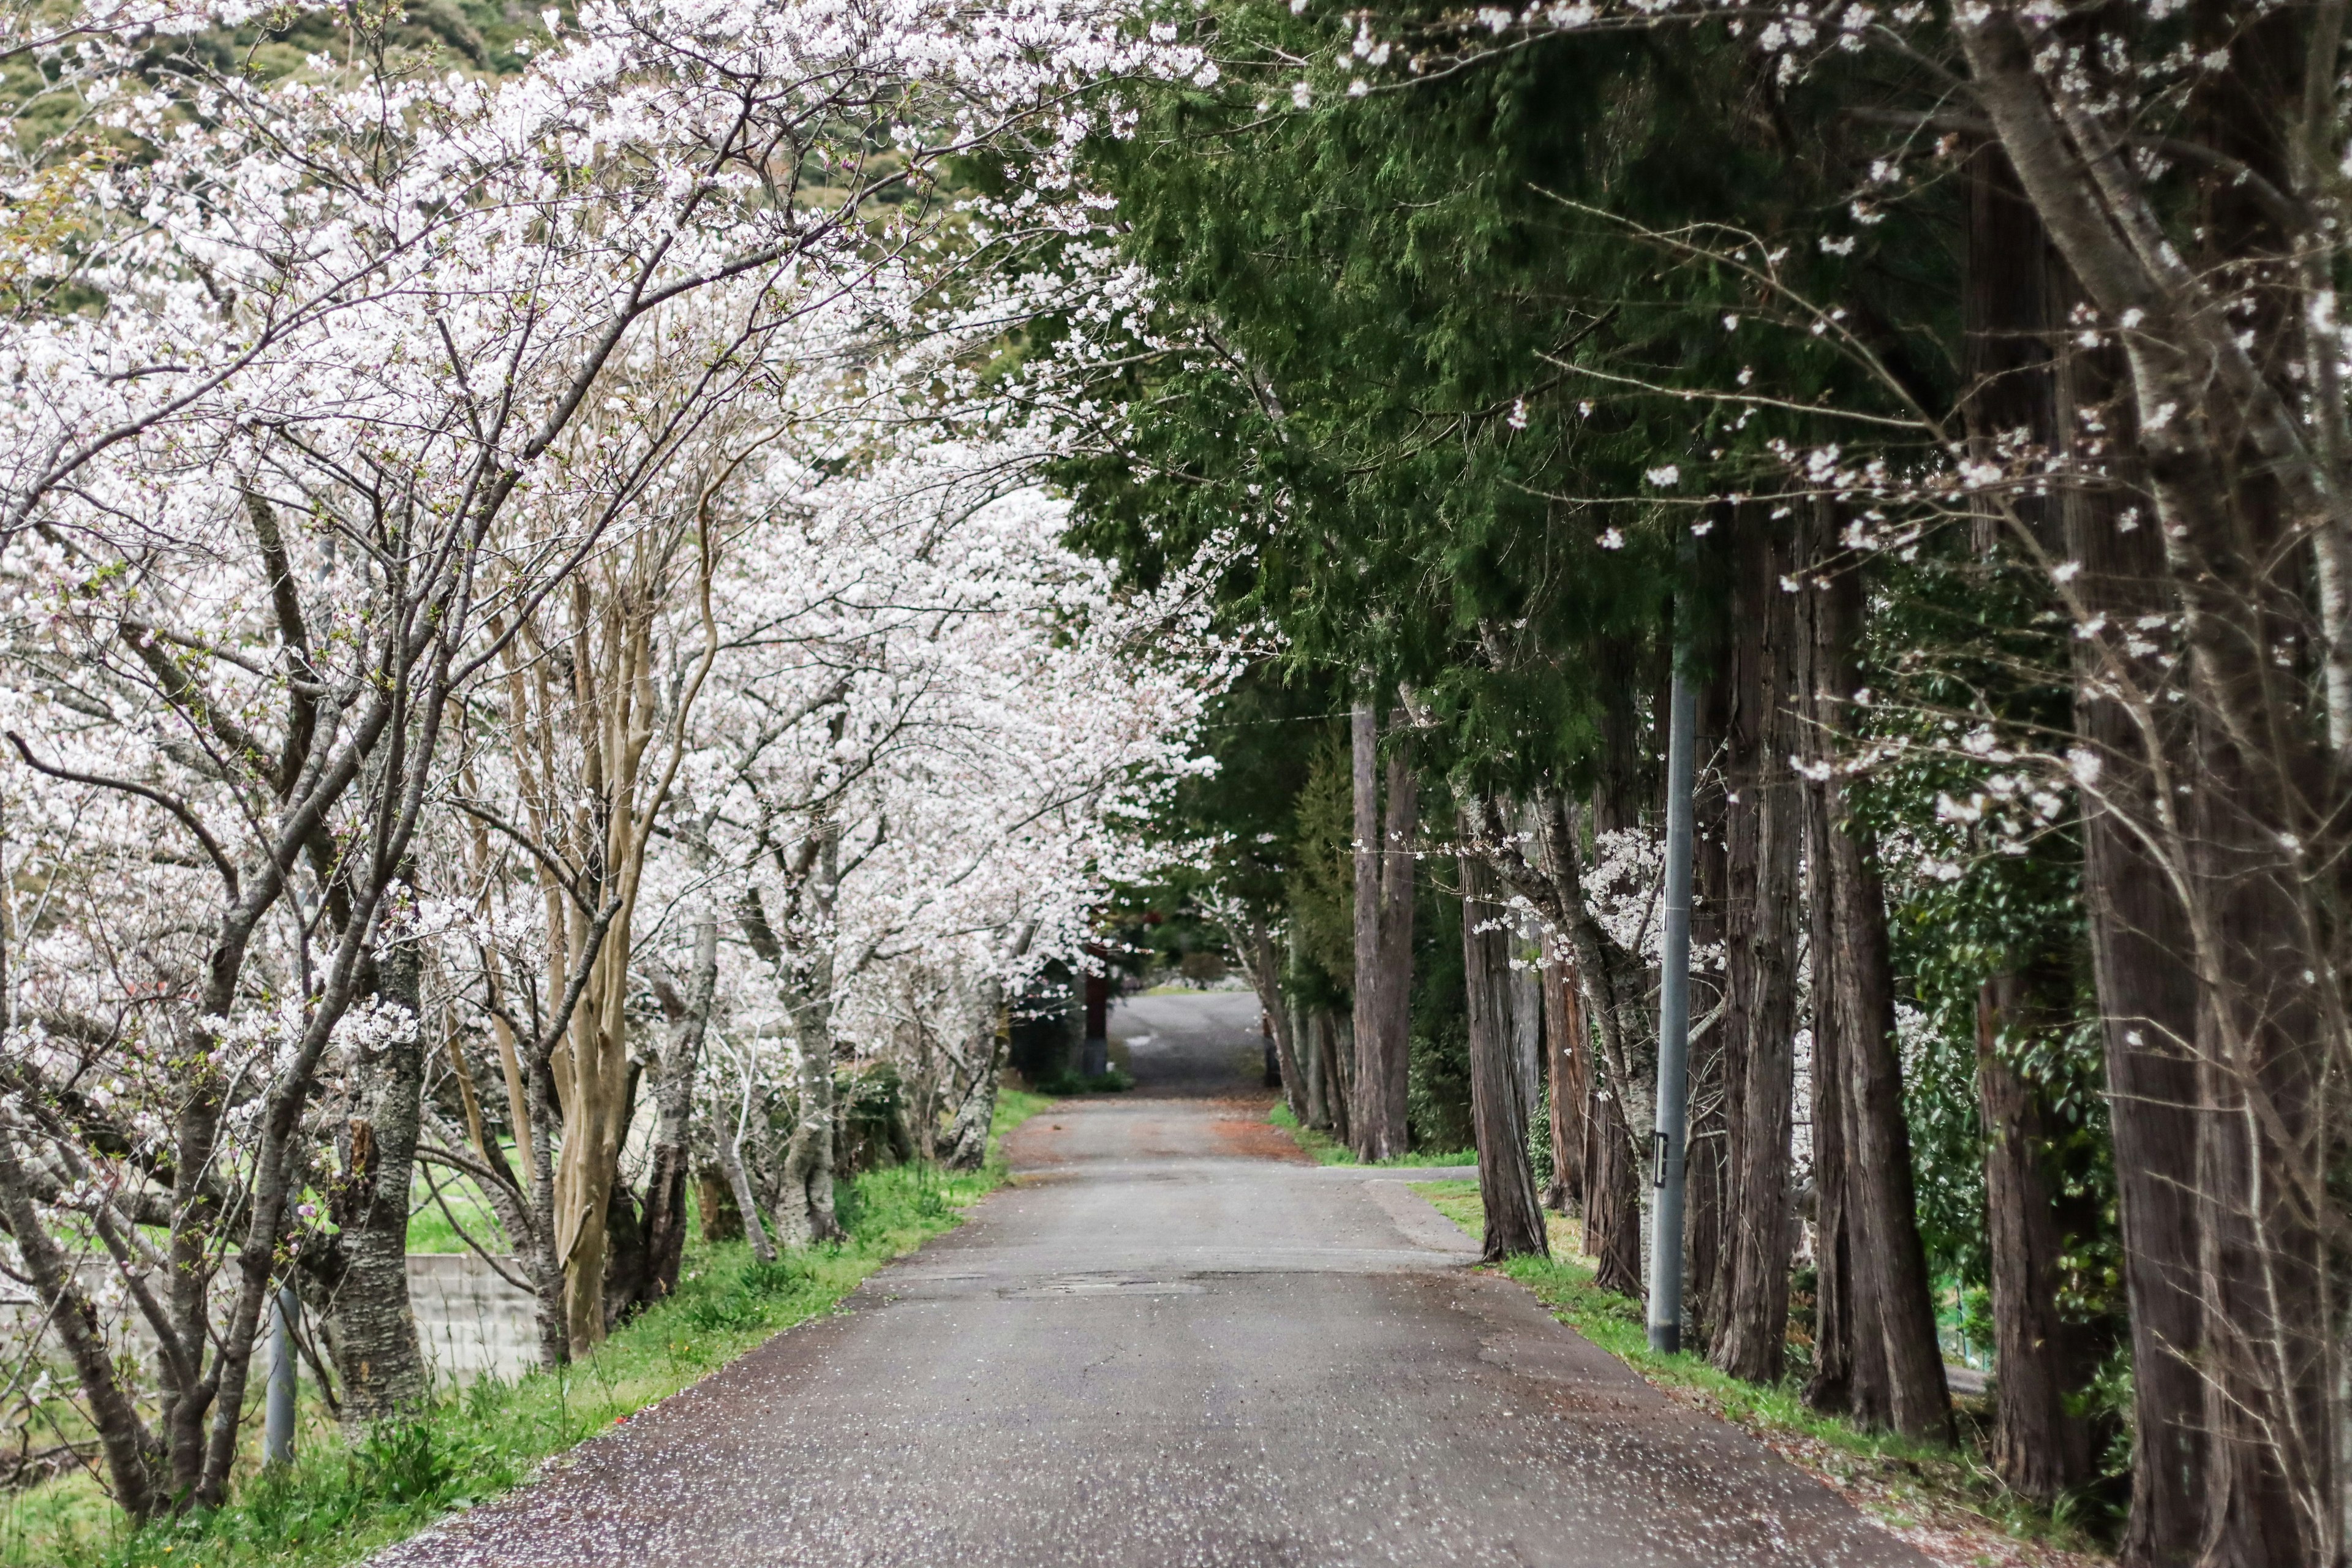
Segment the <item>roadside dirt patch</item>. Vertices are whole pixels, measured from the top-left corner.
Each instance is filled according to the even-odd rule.
[[[1211,1130],[1221,1153],[1240,1157],[1261,1158],[1301,1163],[1314,1163],[1287,1132],[1265,1121],[1265,1108],[1244,1103],[1220,1116],[1212,1123]]]
[[[1042,1112],[1030,1118],[1003,1138],[1002,1151],[1008,1163],[1017,1167],[1065,1163],[1069,1157],[1066,1141],[1055,1135],[1064,1131],[1061,1121],[1050,1112]]]

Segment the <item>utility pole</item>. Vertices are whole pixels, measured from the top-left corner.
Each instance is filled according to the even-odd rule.
[[[1695,738],[1695,698],[1690,680],[1691,596],[1685,590],[1675,605],[1675,652],[1670,698],[1664,920],[1653,1180],[1653,1226],[1648,1289],[1648,1338],[1652,1350],[1671,1354],[1680,1349],[1684,1259],[1684,1219],[1687,1132],[1687,1076],[1690,921],[1693,872],[1693,784]],[[1682,549],[1686,582],[1694,550],[1686,533]]]
[[[272,1467],[290,1464],[294,1456],[297,1363],[292,1332],[294,1316],[299,1310],[299,1300],[290,1283],[281,1284],[273,1300],[273,1320],[267,1386],[265,1422],[265,1462]]]

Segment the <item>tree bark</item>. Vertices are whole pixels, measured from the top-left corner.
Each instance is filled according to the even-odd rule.
[[[1916,1226],[1916,1205],[1895,1026],[1893,976],[1884,896],[1867,829],[1845,816],[1843,792],[1833,777],[1825,784],[1833,926],[1832,974],[1838,1008],[1838,1037],[1845,1066],[1847,1183],[1853,1228],[1851,1256],[1858,1304],[1876,1321],[1894,1427],[1910,1436],[1949,1443],[1953,1426],[1923,1245]],[[1813,626],[1817,713],[1836,720],[1861,684],[1852,647],[1864,605],[1859,577],[1851,568],[1833,576],[1815,595]]]
[[[1521,1104],[1531,1119],[1542,1100],[1545,1079],[1545,1051],[1543,1035],[1543,1000],[1538,971],[1524,961],[1524,944],[1517,935],[1506,931],[1507,957],[1513,961],[1506,973],[1513,1068],[1520,1082]]]
[[[1809,1407],[1831,1413],[1885,1407],[1884,1390],[1856,1387],[1853,1244],[1847,1186],[1849,1164],[1844,1137],[1846,1069],[1839,1042],[1832,963],[1835,931],[1828,871],[1829,835],[1824,785],[1809,778],[1804,787],[1807,889],[1809,914],[1811,1152],[1815,1236],[1814,1366],[1802,1395]],[[1806,749],[1810,761],[1818,763],[1819,745],[1809,721]]]
[[[406,1280],[406,1236],[421,1109],[425,1047],[421,1012],[421,953],[415,939],[404,935],[394,939],[381,962],[381,1000],[391,1009],[406,1015],[405,1033],[392,1032],[362,1057],[347,1130],[346,1167],[331,1186],[331,1210],[337,1223],[340,1266],[330,1306],[332,1345],[341,1388],[341,1424],[354,1440],[384,1422],[416,1419],[431,1393]]]
[[[1322,1054],[1328,1125],[1336,1140],[1352,1148],[1349,1110],[1354,1095],[1350,1074],[1355,1058],[1350,1022],[1332,1011],[1318,1013],[1318,1045]]]
[[[1292,1015],[1281,992],[1279,954],[1273,934],[1263,919],[1253,918],[1245,931],[1232,932],[1236,947],[1250,954],[1245,968],[1272,1031],[1285,1101],[1295,1120],[1302,1126],[1308,1125],[1307,1086],[1292,1026]]]
[[[1744,1080],[1738,1079],[1738,1054],[1746,1034],[1735,1018],[1740,999],[1731,994],[1728,973],[1717,956],[1728,951],[1727,912],[1732,895],[1727,844],[1730,806],[1725,770],[1718,766],[1732,706],[1730,658],[1717,656],[1708,679],[1698,688],[1695,756],[1699,769],[1694,790],[1694,902],[1691,918],[1693,1018],[1719,1015],[1719,1022],[1693,1039],[1685,1165],[1685,1301],[1696,1333],[1691,1348],[1711,1347],[1728,1305],[1730,1272],[1725,1233],[1729,1173],[1729,1119]]]
[[[833,1042],[826,1018],[814,1016],[830,1010],[827,1005],[805,1002],[795,1008],[798,1112],[785,1152],[782,1200],[776,1214],[779,1241],[784,1246],[798,1247],[842,1238],[845,1234],[837,1220],[835,1203],[835,1144]]]
[[[761,1207],[741,1155],[741,1143],[751,1106],[751,1086],[747,1082],[734,1126],[718,1129],[717,1150],[719,1163],[735,1204],[739,1221],[756,1258],[764,1264],[776,1261],[776,1249],[762,1219]]]
[[[1002,978],[993,974],[980,985],[977,1035],[984,1031],[985,1037],[971,1041],[971,1058],[980,1064],[976,1079],[950,1125],[947,1163],[950,1169],[974,1172],[984,1166],[1001,1076],[1010,1044],[1010,1018]],[[999,953],[1000,970],[1018,962],[1027,952],[1036,927],[1034,921],[1024,925]]]
[[[2058,1222],[2059,1193],[2046,1159],[2050,1132],[2040,1092],[2006,1060],[2001,1048],[2005,1030],[2036,1026],[2023,978],[2008,973],[1984,984],[1978,1006],[1978,1090],[1984,1121],[1987,1237],[1996,1340],[1996,1415],[1992,1445],[1994,1464],[2010,1489],[2047,1505],[2091,1476],[2089,1424],[2070,1406],[2094,1370],[2081,1328],[2065,1322],[2059,1310],[2065,1237]]]
[[[694,1087],[716,985],[719,923],[715,910],[703,910],[693,922],[693,959],[685,991],[662,995],[668,1027],[656,1087],[657,1118],[645,1201],[646,1302],[674,1295],[679,1280],[687,1227],[688,1190],[693,1178],[690,1136]]]
[[[2308,324],[2337,299],[2334,268],[2296,274],[2289,259],[2328,230],[2293,232],[2238,179],[2201,181],[2204,275],[2306,282],[2305,294],[2232,281],[2227,310],[2260,379],[2199,434],[2215,448],[2205,471],[2225,487],[2203,507],[2168,505],[2168,521],[2186,522],[2175,560],[2192,649],[2190,867],[2206,995],[2200,1017],[2201,1270],[2207,1300],[2208,1562],[2221,1568],[2345,1557],[2347,1518],[2341,1449],[2350,1438],[2341,1363],[2343,1256],[2324,1237],[2343,1219],[2344,1136],[2326,1104],[2345,1067],[2341,992],[2320,977],[2339,972],[2341,939],[2316,934],[2342,921],[2347,752],[2328,742],[2352,733],[2352,652],[2343,615],[2346,455],[2329,437],[2346,415],[2342,397],[2314,397],[2305,378],[2342,363],[2336,328],[2306,336]],[[2341,137],[2337,121],[2304,124],[2306,72],[2339,79],[2338,38],[2315,61],[2309,12],[2259,14],[2201,0],[2189,10],[2194,48],[2229,52],[2228,70],[2201,74],[2191,88],[2188,119],[2201,141],[2279,189],[2294,188],[2302,161],[2290,143]],[[2272,410],[2304,409],[2316,428],[2288,426],[2322,462],[2337,447],[2324,486],[2284,482],[2300,468],[2263,437],[2254,401]],[[2303,639],[2317,657],[2316,679],[2282,669],[2289,639]]]
[[[1367,1108],[1360,1100],[1365,1085],[1378,1083],[1382,1065],[1379,1058],[1382,1009],[1379,994],[1385,978],[1381,966],[1381,827],[1377,717],[1369,690],[1356,700],[1350,712],[1350,743],[1353,851],[1352,904],[1354,974],[1352,997],[1353,1039],[1356,1068],[1349,1102],[1349,1145],[1360,1158],[1376,1158],[1398,1152],[1386,1146],[1389,1134],[1377,1108]]]
[[[2282,320],[2323,310],[2333,293],[2313,289],[2282,314],[2294,251],[2325,254],[2320,231],[2274,233],[2252,192],[2288,164],[2275,139],[2301,118],[2290,100],[2308,17],[2287,10],[2249,19],[2210,5],[2192,11],[2193,48],[2227,53],[2227,68],[2200,73],[2187,127],[2235,172],[2201,176],[2200,258],[2182,256],[2111,128],[2088,100],[2039,68],[2039,23],[2000,5],[1970,11],[1958,31],[1975,91],[2070,268],[2109,321],[2126,318],[2138,464],[2157,503],[2168,571],[2166,613],[2187,650],[2189,741],[2177,754],[2138,719],[2158,785],[2146,795],[2156,819],[2136,824],[2176,888],[2197,984],[2197,1290],[2209,1305],[2196,1362],[2205,1379],[2201,1531],[2194,1542],[2130,1531],[2134,1549],[2220,1567],[2337,1558],[2345,1531],[2337,1453],[2342,1444],[2322,1231],[2336,1204],[2325,1190],[2341,1152],[2316,1097],[2343,1034],[2335,951],[2315,935],[2344,900],[2340,760],[2325,755],[2315,719],[2341,720],[2287,650],[2318,645],[2333,659],[2338,616],[2306,613],[2302,575],[2316,568],[2325,602],[2338,596],[2348,477],[2297,420],[2310,407],[2323,434],[2343,419],[2342,401],[2298,391],[2298,375],[2334,376],[2333,350],[2296,353]],[[2255,312],[2246,327],[2217,279]]]
[[[1328,1113],[1325,1108],[1324,1068],[1318,1035],[1318,1011],[1292,1002],[1292,1029],[1302,1075],[1301,1109],[1297,1113],[1302,1127],[1319,1128],[1328,1125]]]
[[[2003,1047],[2006,1035],[2065,1027],[2073,980],[2065,967],[2023,952],[2007,955],[2011,967],[1981,986],[1978,1005],[1977,1080],[1984,1144],[1988,1259],[1996,1331],[1994,1464],[2011,1490],[2047,1504],[2092,1474],[2088,1422],[2071,1411],[2096,1370],[2087,1334],[2058,1312],[2063,1255],[2072,1230],[2079,1240],[2086,1226],[2066,1225],[2061,1214],[2063,1179],[2050,1165],[2051,1118],[2040,1088],[2016,1070]],[[2043,229],[1998,142],[1987,142],[1970,154],[1963,355],[1968,384],[1963,404],[1971,456],[1979,463],[2009,468],[2019,452],[2061,451],[2065,442],[2053,348],[2064,328],[2057,302],[2062,288]],[[2028,490],[1975,509],[1979,557],[2063,550],[2058,503],[2047,491]]]
[[[1580,999],[1570,964],[1557,960],[1543,966],[1545,1023],[1551,1121],[1553,1182],[1543,1201],[1557,1212],[1582,1215],[1586,1205],[1587,1173],[1584,1167],[1590,1094],[1590,1077]]]
[[[1354,889],[1356,981],[1354,1003],[1356,1068],[1349,1117],[1352,1149],[1366,1162],[1400,1157],[1410,1147],[1407,1119],[1415,829],[1417,821],[1417,788],[1403,723],[1392,721],[1384,804],[1379,784],[1378,731],[1372,708],[1360,701],[1351,715],[1356,885]]]
[[[1581,1249],[1595,1259],[1595,1283],[1599,1288],[1635,1299],[1643,1297],[1645,1286],[1642,1265],[1641,1209],[1636,1184],[1641,1178],[1620,1102],[1596,1081],[1587,1118],[1587,1190]]]
[[[1801,521],[1795,712],[1800,721],[1799,751],[1806,761],[1801,789],[1809,976],[1808,1019],[1811,1032],[1811,1121],[1816,1258],[1814,1369],[1802,1395],[1810,1408],[1850,1415],[1866,1427],[1885,1425],[1892,1408],[1875,1319],[1860,1297],[1854,1254],[1858,1242],[1850,1184],[1848,1071],[1840,1020],[1836,960],[1839,929],[1832,861],[1833,797],[1828,783],[1837,761],[1834,724],[1839,716],[1829,700],[1819,625],[1824,584],[1817,574],[1835,549],[1831,513],[1816,508]]]
[[[2147,829],[2162,821],[2158,774],[2131,694],[2160,695],[2170,685],[2161,647],[2136,653],[2129,637],[2104,627],[2098,637],[2074,638],[2075,726],[2083,743],[2100,766],[2093,785],[2081,791],[2090,946],[2100,1015],[2134,1377],[2132,1498],[2118,1559],[2133,1568],[2188,1568],[2206,1531],[2203,1347],[2207,1303],[2196,1282],[2198,1089],[2194,1047],[2199,997],[2187,915]],[[2122,525],[2129,498],[2116,487],[2068,486],[2060,498],[2068,555],[2083,564],[2077,582],[2084,610],[2120,629],[2164,611],[2166,563],[2157,528]],[[2113,350],[2069,354],[2061,363],[2061,421],[2078,463],[2119,465],[2130,441],[2122,369]],[[2158,700],[2139,710],[2163,726],[2153,739],[2154,761],[2168,761],[2179,744],[2177,706]],[[2126,427],[2105,440],[2086,436],[2083,416],[2093,413]]]
[[[839,889],[839,828],[829,817],[820,817],[789,861],[778,847],[772,856],[784,877],[783,918],[772,921],[757,889],[747,889],[740,899],[740,923],[754,952],[766,965],[793,1021],[798,1109],[783,1163],[782,1196],[776,1216],[780,1243],[795,1248],[843,1237],[835,1207],[835,1136],[834,1064],[835,911]]]
[[[1733,711],[1727,760],[1730,904],[1727,919],[1727,964],[1734,1007],[1724,1026],[1738,1029],[1738,1048],[1726,1053],[1740,1081],[1730,1105],[1723,1271],[1728,1282],[1711,1357],[1717,1368],[1750,1382],[1778,1383],[1785,1363],[1789,1272],[1794,1239],[1789,1186],[1793,1108],[1797,944],[1794,920],[1801,802],[1786,762],[1790,736],[1782,717],[1794,676],[1794,596],[1780,588],[1790,552],[1757,509],[1741,509],[1734,604]]]
[[[1548,1237],[1527,1143],[1529,1108],[1512,1037],[1508,933],[1491,928],[1506,912],[1493,895],[1491,872],[1483,860],[1466,852],[1456,859],[1462,884],[1462,911],[1473,1108],[1484,1222],[1484,1258],[1490,1263],[1518,1253],[1549,1257]],[[1465,811],[1465,835],[1475,837],[1479,823]]]
[[[42,1308],[75,1370],[83,1400],[105,1458],[114,1499],[134,1525],[145,1523],[169,1506],[165,1447],[142,1419],[110,1352],[97,1310],[77,1280],[72,1260],[58,1247],[37,1214],[16,1142],[27,1134],[0,1120],[0,1223],[16,1243],[18,1254]],[[0,1023],[5,1023],[5,990],[0,987]]]
[[[1536,863],[1532,865],[1516,848],[1499,816],[1489,812],[1488,830],[1496,846],[1496,869],[1534,905],[1572,957],[1571,971],[1580,987],[1591,1098],[1584,1117],[1589,1138],[1581,1163],[1585,1175],[1585,1247],[1601,1258],[1598,1277],[1608,1288],[1636,1295],[1642,1290],[1638,1159],[1630,1129],[1648,1119],[1654,1085],[1639,1082],[1645,1069],[1654,1078],[1654,1041],[1643,1016],[1649,991],[1644,966],[1610,936],[1585,901],[1576,818],[1564,797],[1548,792],[1534,802]]]

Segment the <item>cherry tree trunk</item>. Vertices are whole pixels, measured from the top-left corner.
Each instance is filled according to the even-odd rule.
[[[0,1222],[16,1244],[21,1264],[78,1377],[81,1397],[105,1459],[113,1498],[134,1525],[143,1523],[170,1506],[164,1447],[142,1420],[120,1365],[110,1352],[98,1309],[78,1282],[73,1263],[39,1218],[17,1144],[20,1132],[11,1118],[0,1121]],[[5,973],[0,969],[0,1025],[6,1023]]]
[[[740,1127],[721,1128],[718,1141],[718,1161],[729,1191],[734,1201],[735,1217],[756,1258],[764,1264],[776,1261],[775,1246],[763,1221],[757,1195],[741,1156]]]
[[[779,1243],[797,1247],[842,1238],[844,1233],[836,1218],[835,1198],[835,1142],[833,1049],[828,1006],[814,1003],[795,1008],[797,1075],[799,1093],[798,1116],[784,1155],[782,1195],[775,1214]]]
[[[666,1012],[675,1004],[656,1084],[656,1119],[645,1205],[645,1284],[640,1295],[647,1303],[674,1295],[679,1280],[687,1227],[688,1196],[694,1174],[690,1135],[694,1087],[716,984],[719,920],[708,910],[695,921],[693,964],[684,994],[664,999]]]
[[[431,1393],[407,1285],[406,1238],[415,1152],[420,1123],[424,1058],[420,993],[421,954],[414,940],[396,940],[381,961],[381,996],[391,1008],[406,1014],[406,1029],[390,1031],[363,1046],[345,1132],[345,1168],[331,1184],[331,1208],[339,1227],[340,1268],[327,1308],[331,1320],[328,1335],[342,1387],[341,1420],[354,1440],[383,1422],[416,1418]]]
[[[980,1025],[971,1050],[977,1066],[976,1079],[958,1110],[950,1129],[945,1163],[951,1170],[972,1172],[983,1167],[1004,1058],[1010,1044],[1010,1018],[1002,1000],[1002,987],[992,981],[982,991]]]

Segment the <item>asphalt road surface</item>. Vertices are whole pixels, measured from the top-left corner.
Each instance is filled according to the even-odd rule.
[[[1306,1163],[1265,1118],[1254,1001],[1230,994],[1129,1000],[1112,1027],[1139,1081],[1132,1094],[1064,1102],[1009,1140],[1019,1184],[988,1201],[966,1226],[873,1277],[837,1315],[800,1326],[583,1449],[536,1482],[378,1559],[383,1564],[664,1568],[673,1564],[1118,1565],[1128,1568],[1402,1563],[1925,1568],[1926,1561],[1744,1435],[1684,1410],[1561,1326],[1511,1281],[1471,1271],[1475,1248],[1397,1178]]]

